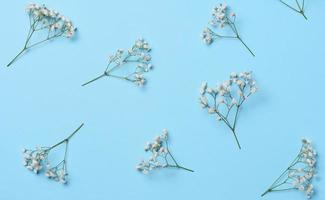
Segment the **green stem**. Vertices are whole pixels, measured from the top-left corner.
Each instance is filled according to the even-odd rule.
[[[65,140],[68,140],[74,136],[84,125],[84,123],[82,123],[70,136]]]
[[[299,0],[295,0],[299,10],[303,10],[302,9],[298,1]]]
[[[299,10],[293,7],[281,0],[279,0],[280,2],[292,10],[300,14],[307,20],[307,18],[305,14],[304,13],[304,2],[303,0],[303,4],[301,7],[297,1],[296,2],[299,9]]]
[[[185,170],[190,172],[194,172],[195,171],[188,168],[177,165],[168,165],[168,167],[176,168]]]
[[[298,13],[300,13],[298,10],[288,4],[281,0],[279,0],[280,2],[292,10]]]
[[[49,150],[50,150],[64,143],[68,143],[71,138],[84,126],[84,123],[82,123],[75,131],[66,138],[60,142],[56,144],[49,148]]]
[[[169,148],[169,144],[167,140],[166,141],[165,140],[166,146],[168,153],[172,159],[176,166],[179,166],[176,160],[170,152]]]
[[[16,56],[7,66],[8,67],[15,62],[18,57],[27,50],[35,46],[45,42],[53,39],[58,37],[62,35],[63,33],[55,35],[51,37],[47,37],[46,39],[42,40],[31,45],[28,45],[29,42],[32,36],[35,31],[33,28],[31,32],[30,30],[29,36],[28,36],[23,49],[19,52]]]
[[[303,10],[300,11],[301,15],[306,19],[304,20],[308,20]]]
[[[66,145],[64,157],[64,163],[63,167],[66,173],[67,165],[67,155],[69,143],[67,140]]]
[[[85,86],[89,84],[102,78],[106,76],[107,75],[105,73],[101,75],[81,85],[84,86]]]
[[[265,191],[261,196],[262,197],[266,195],[268,193],[272,191],[273,190],[269,189]]]
[[[20,55],[24,53],[27,49],[28,48],[24,47],[11,61],[8,65],[7,63],[7,67],[10,67],[17,59]]]
[[[265,195],[269,192],[278,191],[288,190],[289,189],[277,190],[273,190],[279,186],[284,184],[288,180],[286,180],[281,184],[277,184],[288,171],[289,170],[298,162],[300,157],[300,153],[299,153],[296,158],[292,161],[288,168],[275,180],[269,188],[269,189],[264,192],[261,196],[263,197]]]
[[[238,148],[241,149],[241,146],[238,139],[234,129],[231,129],[236,141]]]
[[[237,122],[238,114],[240,107],[240,105],[238,105],[237,104],[236,109],[235,117],[233,125],[233,130],[235,130]]]
[[[16,61],[18,57],[28,49],[30,48],[28,47],[27,46],[32,36],[35,31],[33,27],[35,23],[34,21],[33,26],[31,26],[28,33],[27,38],[24,45],[23,49],[15,56],[9,64],[7,64],[7,67],[10,67],[12,63],[13,64]]]
[[[165,160],[166,160],[168,166],[170,167],[174,167],[180,169],[186,170],[191,172],[195,172],[193,170],[180,166],[176,160],[170,152],[169,149],[169,145],[167,140],[164,142],[166,143],[166,147],[168,152],[168,156],[169,154],[170,156],[175,164],[176,165],[169,165],[167,160],[165,156]]]
[[[276,190],[270,189],[264,192],[261,196],[262,197],[266,195],[267,193],[272,192],[289,191],[287,190],[294,190],[297,188],[288,188],[284,189],[278,189]]]
[[[251,54],[251,55],[255,57],[255,55],[252,51],[241,38],[238,34],[237,37],[240,41],[246,48]]]

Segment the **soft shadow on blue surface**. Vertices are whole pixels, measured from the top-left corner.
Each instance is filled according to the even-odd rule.
[[[324,79],[324,9],[325,1],[308,1],[306,9],[307,21],[276,1],[226,1],[237,14],[239,32],[256,54],[254,59],[237,40],[219,40],[207,48],[199,37],[210,18],[212,7],[220,2],[210,0],[206,1],[182,0],[151,1],[147,0],[98,1],[37,1],[57,10],[71,19],[78,28],[77,38],[72,41],[64,38],[42,45],[25,54],[9,68],[4,67],[23,45],[28,29],[28,18],[24,10],[27,1],[5,1],[0,16],[2,27],[0,34],[1,51],[0,88],[1,93],[0,110],[0,152],[1,158],[0,199],[81,199],[147,200],[178,199],[225,199],[230,200],[245,199],[261,199],[260,196],[296,155],[300,147],[300,139],[305,136],[315,142],[319,155],[319,178],[324,176],[323,154],[325,153],[323,128],[325,95],[323,91]],[[201,109],[198,103],[199,87],[203,80],[212,85],[227,79],[231,71],[253,70],[260,90],[246,102],[239,117],[237,133],[243,148],[239,152],[229,130]],[[109,54],[114,53],[118,48],[129,48],[138,37],[144,37],[151,45],[154,70],[148,74],[148,84],[143,90],[129,83],[113,79],[104,79],[86,87],[80,87],[84,82],[103,71],[107,63]],[[70,185],[64,186],[31,173],[22,166],[20,148],[52,144],[67,136],[81,122],[85,123],[84,128],[70,142],[69,159]],[[178,161],[196,171],[192,174],[181,170],[161,170],[150,176],[144,176],[135,170],[136,163],[147,156],[143,150],[145,142],[156,136],[164,128],[169,129],[171,136],[171,148]],[[305,199],[301,192],[283,192],[266,195],[263,200]],[[320,178],[314,182],[316,189],[315,200],[323,199],[324,179]]]

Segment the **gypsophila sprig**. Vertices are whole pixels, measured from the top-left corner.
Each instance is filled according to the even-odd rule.
[[[120,49],[114,54],[109,57],[108,65],[103,73],[99,76],[81,85],[84,86],[104,77],[109,77],[116,78],[128,81],[133,83],[139,86],[143,86],[146,82],[144,75],[146,73],[153,69],[153,65],[151,63],[151,57],[150,53],[151,49],[147,41],[143,39],[138,39],[132,47],[126,51],[127,50]],[[130,73],[123,75],[117,75],[115,71],[126,65],[127,64],[135,65],[135,70]]]
[[[8,67],[20,57],[23,53],[27,51],[31,48],[35,46],[54,39],[62,36],[64,37],[71,38],[74,34],[76,30],[71,21],[56,11],[48,8],[44,5],[39,5],[32,3],[27,6],[26,10],[28,14],[29,18],[30,25],[26,40],[24,45],[22,49],[13,59],[7,66]],[[38,35],[42,37],[42,39],[34,38],[35,35]]]
[[[217,120],[225,123],[231,130],[234,136],[239,149],[241,148],[239,141],[236,134],[236,127],[238,115],[241,108],[243,104],[251,95],[257,91],[256,82],[252,77],[252,72],[244,72],[239,74],[235,73],[231,73],[230,78],[222,83],[217,85],[216,87],[208,87],[208,83],[203,82],[200,89],[200,95],[199,101],[203,109],[207,110],[209,114],[216,116]]]
[[[68,174],[67,167],[67,154],[69,142],[72,137],[82,128],[84,124],[81,124],[72,134],[65,139],[54,145],[50,147],[37,147],[34,149],[23,149],[22,154],[23,152],[23,165],[28,169],[32,171],[37,174],[44,171],[45,172],[45,176],[49,178],[50,179],[54,180],[63,184],[66,184],[68,180],[67,179]],[[51,163],[49,160],[49,156],[50,152],[61,145],[65,145],[65,151],[63,160],[57,164],[53,165]]]
[[[297,156],[289,166],[275,181],[261,196],[263,196],[268,193],[273,192],[293,190],[298,190],[304,192],[306,197],[310,199],[314,193],[314,187],[312,183],[314,178],[316,175],[316,170],[317,154],[310,141],[306,139],[302,139],[302,146]]]
[[[156,169],[167,168],[173,168],[182,169],[191,172],[195,172],[192,170],[184,167],[178,164],[174,157],[171,153],[169,147],[168,138],[169,140],[168,131],[164,129],[159,137],[158,135],[153,142],[148,142],[145,146],[145,148],[144,148],[146,152],[150,152],[152,154],[148,160],[149,161],[141,161],[136,167],[136,169],[144,174],[148,174],[151,170],[152,171]]]
[[[307,18],[305,14],[305,0],[295,0],[295,2],[296,6],[293,6],[288,3],[284,2],[286,1],[279,0],[280,2],[292,10],[300,14],[307,20]]]
[[[236,15],[234,12],[230,12],[228,7],[227,5],[223,3],[218,5],[214,7],[212,15],[212,19],[210,22],[211,28],[207,27],[203,30],[202,37],[202,38],[205,43],[205,44],[209,45],[213,43],[215,39],[221,38],[238,39],[253,56],[255,56],[255,55],[242,39],[238,31],[236,24]],[[220,34],[212,30],[213,29],[217,30],[222,29],[226,29],[224,28],[229,28],[232,33],[233,34],[227,35]]]

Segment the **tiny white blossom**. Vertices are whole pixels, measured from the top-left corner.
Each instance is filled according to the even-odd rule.
[[[32,3],[27,5],[26,10],[29,16],[30,24],[28,35],[26,39],[24,47],[17,55],[7,66],[8,67],[21,55],[28,50],[33,47],[44,42],[49,41],[62,36],[69,38],[73,37],[75,33],[76,29],[70,20],[65,17],[61,15],[56,11],[48,8],[44,5],[39,5]],[[33,40],[35,34],[38,34],[44,38],[38,41]]]
[[[230,12],[228,7],[226,4],[222,3],[214,7],[213,11],[212,12],[212,18],[209,23],[210,27],[211,25],[211,30],[208,26],[203,29],[202,35],[202,39],[205,44],[208,45],[212,44],[217,38],[225,38],[238,39],[251,54],[253,56],[255,56],[251,49],[245,44],[238,31],[238,29],[236,25],[236,15],[234,12]],[[230,30],[224,33],[228,33],[231,30],[231,34],[224,35],[223,33],[219,33],[221,29],[227,28]],[[216,30],[220,29],[219,32],[213,30],[216,29]]]
[[[122,49],[118,49],[114,54],[109,56],[108,64],[104,72],[99,76],[81,85],[84,86],[104,77],[110,77],[128,81],[133,83],[138,86],[144,86],[147,81],[144,75],[153,69],[153,65],[151,63],[152,58],[150,54],[151,49],[148,42],[141,38],[136,40],[132,47],[126,51]],[[134,71],[124,74],[126,75],[121,75],[116,72],[126,64],[129,63],[134,64]]]
[[[153,142],[148,142],[145,146],[145,150],[146,152],[150,152],[152,153],[148,160],[149,161],[146,161],[142,160],[136,167],[136,169],[144,174],[149,174],[150,171],[161,168],[176,168],[186,170],[192,172],[194,172],[191,170],[181,166],[177,163],[169,150],[168,139],[168,133],[167,129],[163,129],[162,133],[158,136],[155,138]]]
[[[256,81],[252,78],[252,74],[253,73],[250,71],[239,73],[232,72],[228,80],[224,81],[220,84],[219,84],[214,88],[208,87],[208,85],[205,81],[200,88],[200,93],[199,102],[202,108],[207,110],[209,114],[215,114],[218,121],[223,121],[231,130],[236,140],[238,147],[241,148],[236,134],[235,129],[237,118],[238,113],[244,101],[252,94],[256,92]],[[226,9],[226,6],[225,6],[219,9]],[[234,108],[235,112],[232,112],[231,112]],[[232,117],[232,113],[236,114]]]
[[[292,189],[296,189],[305,193],[306,198],[310,199],[314,193],[314,187],[311,183],[316,175],[316,169],[317,155],[315,150],[312,146],[311,141],[306,139],[302,139],[302,146],[300,150],[298,155],[290,165],[274,183],[270,187],[267,191],[262,194],[263,196],[270,192],[275,191],[285,190]]]
[[[69,141],[71,137],[79,131],[83,125],[82,123],[70,136],[58,143],[50,147],[37,147],[34,149],[23,149],[22,154],[23,152],[23,164],[28,170],[32,171],[36,174],[45,171],[45,176],[50,179],[54,180],[63,184],[67,183],[67,179],[66,162],[67,146]],[[54,149],[61,145],[65,145],[66,150],[65,152],[64,159],[53,167],[51,166],[49,158],[49,153]]]

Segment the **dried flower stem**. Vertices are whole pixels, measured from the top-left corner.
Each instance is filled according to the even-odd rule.
[[[272,184],[265,192],[261,195],[262,197],[271,192],[275,192],[291,190],[297,190],[304,191],[308,199],[310,199],[314,192],[313,188],[312,181],[315,176],[316,170],[316,156],[317,156],[316,152],[313,148],[309,140],[303,139],[302,142],[303,143],[298,155],[294,159],[289,166]]]
[[[295,166],[297,163],[299,159],[300,155],[298,155],[293,161],[287,169],[275,180],[272,184],[261,196],[262,197],[266,195],[267,193],[272,192],[281,191],[297,189],[297,188],[292,187],[292,188],[279,189],[275,189],[277,188],[285,184],[286,184],[289,179],[289,177],[287,177],[284,181],[283,179],[291,169],[291,167]]]
[[[239,110],[241,109],[241,105],[244,103],[245,99],[245,98],[240,97],[240,99],[238,105],[232,105],[228,110],[226,115],[224,115],[220,112],[218,110],[217,97],[217,95],[215,94],[211,94],[211,93],[209,94],[213,97],[214,103],[214,108],[216,112],[216,113],[225,124],[229,127],[232,132],[237,144],[238,148],[241,149],[241,146],[236,133],[236,127]],[[228,118],[229,116],[229,114],[234,107],[236,108],[234,120],[232,124],[230,123]],[[243,91],[244,91],[246,86],[244,86]],[[248,97],[252,94],[248,94],[248,96],[246,97]],[[210,108],[209,104],[207,107]],[[230,98],[232,98],[231,96]]]
[[[189,172],[194,172],[194,171],[188,168],[184,167],[180,165],[179,164],[171,153],[169,147],[168,139],[169,139],[168,135],[168,131],[164,128],[161,135],[155,138],[156,139],[152,142],[148,142],[145,147],[145,151],[148,152],[152,153],[151,157],[146,161],[141,161],[136,167],[136,169],[144,174],[148,174],[151,171],[156,169],[167,168],[175,168],[185,170]]]
[[[73,133],[66,138],[60,142],[50,147],[49,150],[53,149],[58,146],[64,143],[68,144],[69,140],[84,126],[84,123],[82,123]]]
[[[57,11],[48,9],[45,5],[40,6],[35,4],[30,4],[27,6],[27,10],[29,18],[29,29],[25,43],[23,47],[19,53],[7,64],[7,67],[11,66],[23,53],[27,51],[31,48],[38,45],[64,35],[69,38],[73,36],[76,29],[73,26],[71,21],[58,13]],[[32,36],[36,33],[41,31],[46,33],[45,39],[33,43],[31,42]]]
[[[194,172],[194,171],[188,168],[182,166],[178,164],[178,163],[171,153],[169,149],[169,145],[167,140],[165,142],[166,144],[166,148],[168,153],[166,154],[164,158],[166,162],[167,165],[165,166],[168,167],[182,169],[190,172]],[[169,164],[167,157],[168,155],[170,156],[174,163],[174,165]]]
[[[214,11],[212,15],[212,19],[210,23],[215,29],[218,25],[222,29],[228,26],[233,33],[234,34],[228,35],[221,35],[211,30],[210,28],[206,27],[203,32],[202,37],[204,41],[207,45],[209,45],[215,40],[213,39],[219,38],[238,39],[245,47],[250,53],[251,55],[255,57],[255,55],[253,52],[243,40],[240,35],[238,31],[235,23],[236,19],[236,14],[234,13],[229,13],[229,10],[226,4],[220,4],[214,8]]]
[[[63,164],[63,169],[66,170],[67,168],[67,160],[66,162],[67,158],[67,153],[69,144],[69,140],[84,126],[84,123],[82,123],[75,131],[66,138],[60,142],[52,146],[48,149],[48,152],[53,149],[61,145],[61,144],[65,144],[65,149],[64,158],[59,164],[54,167],[55,168],[62,164]]]
[[[151,59],[150,53],[151,49],[148,43],[143,39],[138,39],[132,47],[126,51],[120,49],[114,54],[109,57],[109,61],[104,72],[100,75],[85,83],[81,86],[85,86],[89,84],[105,77],[110,77],[128,81],[134,83],[139,86],[143,86],[145,84],[146,80],[142,74],[149,72],[152,68],[152,64],[150,63]],[[136,64],[134,71],[123,76],[112,73],[128,63]]]
[[[283,2],[285,1],[279,0],[280,2],[292,10],[300,14],[307,20],[307,16],[306,18],[304,7],[305,9],[305,0],[303,0],[301,4],[297,1],[299,0],[295,0],[296,4],[298,8],[299,9],[295,8],[287,3]]]
[[[132,82],[136,82],[135,81],[129,78],[131,76],[135,74],[133,73],[129,75],[124,77],[116,75],[111,74],[114,70],[121,66],[120,64],[116,64],[115,66],[110,69],[109,68],[112,63],[113,62],[109,62],[109,63],[106,68],[104,72],[104,73],[97,77],[81,85],[84,86],[85,86],[102,78],[107,77],[111,77],[128,81]],[[127,57],[123,59],[122,63],[133,62],[133,60],[129,60],[127,59],[131,56],[127,56]]]
[[[255,57],[255,55],[245,42],[244,42],[240,36],[235,23],[236,18],[235,16],[233,20],[229,19],[230,18],[226,16],[226,23],[228,24],[235,35],[236,36],[232,36],[230,37],[236,38],[240,41],[251,54],[251,55]]]
[[[208,87],[207,82],[203,82],[200,89],[200,95],[199,101],[202,108],[207,110],[209,114],[217,116],[217,120],[225,123],[227,127],[231,130],[236,141],[238,148],[241,149],[241,146],[236,133],[236,129],[239,112],[243,104],[249,96],[257,91],[256,83],[252,76],[252,72],[244,72],[239,74],[235,73],[231,73],[230,78],[221,84],[219,84],[215,87]]]
[[[39,42],[37,42],[33,44],[29,45],[31,39],[33,35],[36,31],[39,31],[47,28],[49,27],[44,27],[40,29],[36,29],[36,28],[38,24],[41,20],[39,18],[33,22],[30,26],[27,38],[26,39],[24,46],[20,52],[13,58],[9,64],[7,64],[7,67],[10,67],[19,57],[21,55],[28,50],[33,47],[40,44],[58,37],[62,36],[63,33],[61,33],[51,36],[48,34],[47,38]],[[28,16],[31,18],[31,15]]]
[[[34,149],[23,149],[23,158],[24,156],[23,164],[26,168],[32,171],[37,174],[40,171],[45,167],[46,168],[45,173],[46,176],[50,179],[60,182],[64,184],[67,183],[67,178],[68,174],[67,169],[67,155],[69,143],[70,139],[82,128],[84,124],[82,123],[77,129],[66,138],[65,139],[50,147],[37,147]],[[63,160],[57,164],[53,167],[51,165],[51,161],[50,163],[48,154],[49,156],[50,151],[59,146],[61,145],[65,145],[65,151]]]

